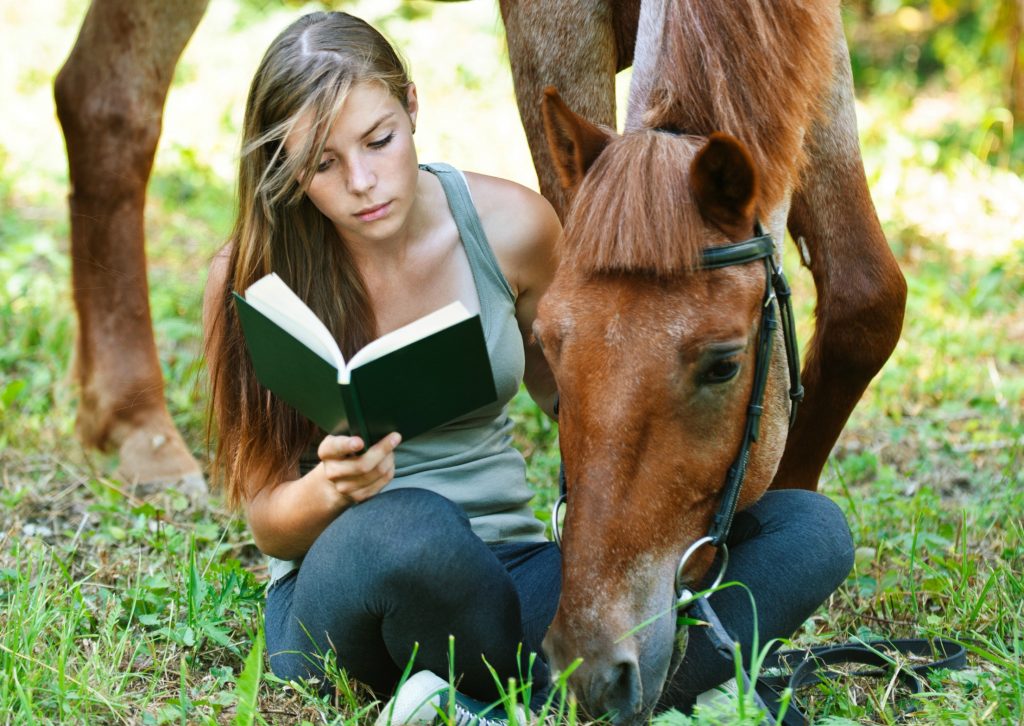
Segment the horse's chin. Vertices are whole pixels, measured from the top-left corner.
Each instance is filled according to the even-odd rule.
[[[688,626],[677,627],[677,629],[674,646],[669,667],[665,679],[665,685],[662,690],[663,695],[665,689],[671,684],[683,660],[688,642],[689,630]]]
[[[670,662],[658,702],[654,711],[661,711],[672,708],[671,685],[683,661],[688,643],[689,637],[689,626],[682,626],[677,628],[674,645]]]

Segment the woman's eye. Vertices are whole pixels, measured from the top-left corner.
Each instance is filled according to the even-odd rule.
[[[390,132],[384,137],[375,141],[369,143],[369,146],[374,149],[380,149],[385,147],[393,140],[394,136],[394,132]]]
[[[323,159],[317,167],[317,173],[321,173],[325,171],[330,167],[333,162],[333,159]]]
[[[729,359],[717,361],[709,368],[705,372],[702,377],[704,383],[717,384],[727,382],[736,376],[740,367],[737,361]]]

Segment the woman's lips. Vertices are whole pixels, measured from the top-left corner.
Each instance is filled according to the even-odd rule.
[[[390,210],[391,202],[385,203],[365,208],[354,214],[361,222],[371,222],[386,216]]]

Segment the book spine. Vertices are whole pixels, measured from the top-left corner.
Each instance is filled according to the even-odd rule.
[[[358,436],[362,438],[365,446],[367,448],[377,442],[371,440],[369,434],[359,401],[355,386],[351,384],[342,385],[342,392],[348,414],[349,432],[349,436]]]

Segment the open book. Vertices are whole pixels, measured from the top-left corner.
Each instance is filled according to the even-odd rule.
[[[329,433],[359,435],[368,446],[396,430],[407,440],[497,400],[497,396],[479,313],[472,315],[457,301],[372,341],[346,361],[328,328],[276,274],[271,273],[247,288],[244,297],[234,292],[236,307],[258,380],[272,392]]]

